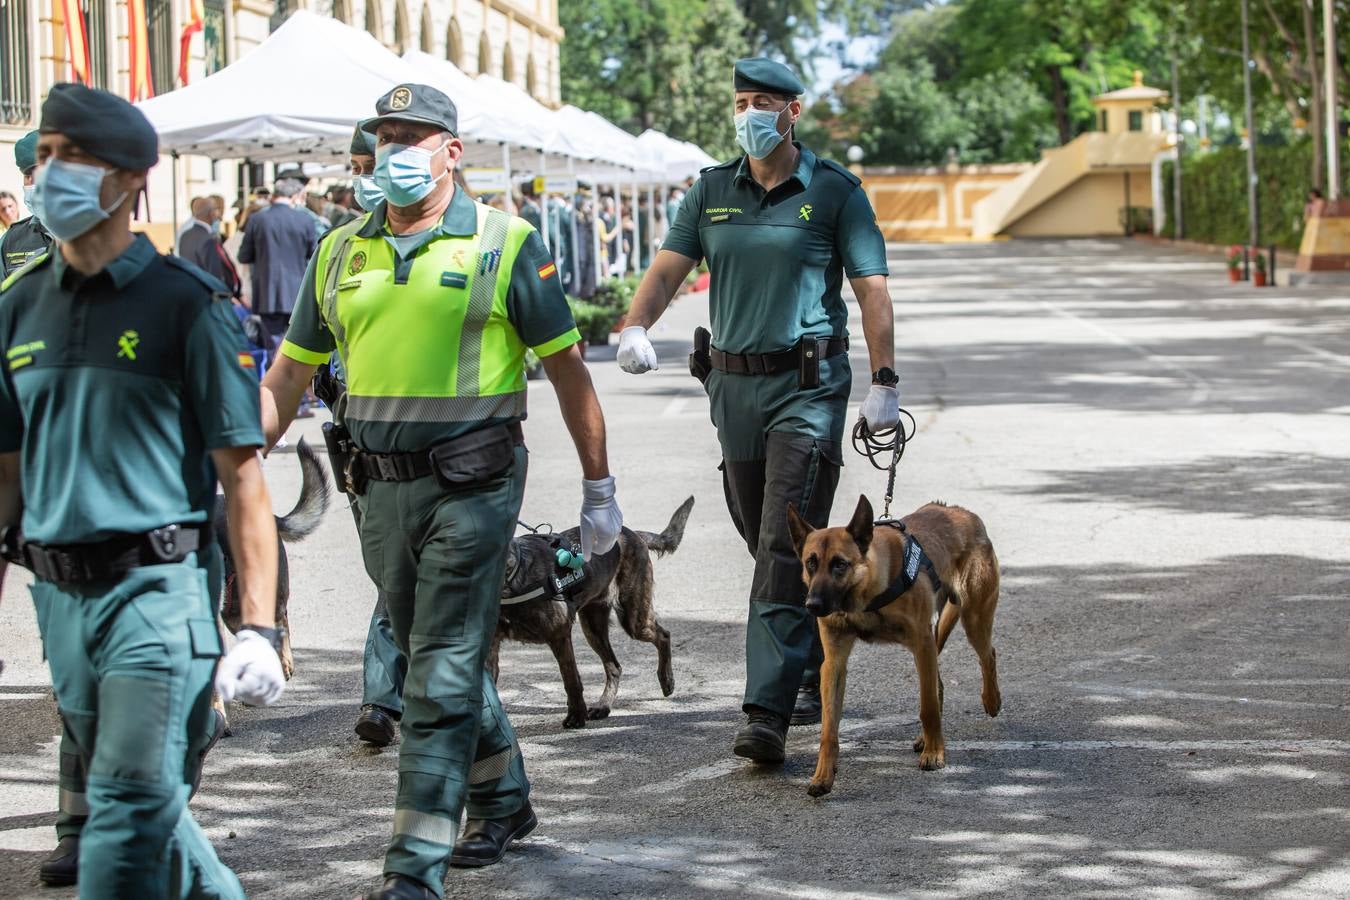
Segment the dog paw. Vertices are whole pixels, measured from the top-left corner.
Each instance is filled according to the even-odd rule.
[[[913,753],[922,753],[925,745],[925,739],[921,733],[919,736],[915,738],[912,744]]]
[[[982,693],[982,700],[983,706],[989,717],[997,717],[1001,709],[1001,693],[996,690],[991,693]]]
[[[832,783],[823,781],[812,781],[808,787],[807,793],[813,797],[820,797],[829,794],[832,789]]]
[[[659,676],[659,681],[663,696],[669,697],[674,692],[675,686],[673,675],[665,673]]]
[[[577,729],[584,728],[587,721],[587,717],[585,713],[569,713],[567,717],[563,720],[563,727],[566,729]]]
[[[611,711],[609,707],[596,706],[588,709],[587,715],[587,719],[592,721],[605,719],[609,717]]]
[[[932,753],[925,752],[920,754],[919,763],[920,770],[930,771],[940,769],[945,767],[945,748]]]

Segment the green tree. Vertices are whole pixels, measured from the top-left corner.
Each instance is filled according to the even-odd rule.
[[[889,70],[870,77],[875,91],[874,99],[867,105],[864,121],[859,130],[859,141],[869,162],[908,165],[936,164],[947,159],[949,148],[958,151],[972,141],[969,124],[962,118],[957,102],[939,88],[927,61],[910,68]]]
[[[974,163],[1032,161],[1038,159],[1041,151],[1056,144],[1057,134],[1053,125],[1050,104],[1029,80],[1020,75],[1003,72],[989,74],[962,85],[956,92],[957,106],[969,129],[967,141],[961,148],[961,161]]]

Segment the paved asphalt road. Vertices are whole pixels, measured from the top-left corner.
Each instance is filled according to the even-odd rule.
[[[786,766],[765,772],[730,756],[742,685],[743,620],[750,564],[724,509],[706,400],[683,369],[689,333],[708,316],[705,297],[682,298],[656,333],[663,369],[639,379],[618,372],[611,348],[592,349],[593,371],[608,417],[611,458],[629,523],[655,531],[689,493],[698,499],[681,551],[657,565],[659,616],[675,637],[676,693],[660,697],[653,649],[615,635],[626,678],[612,718],[564,732],[562,684],[547,649],[514,645],[503,651],[501,692],[521,735],[541,827],[491,870],[449,875],[450,897],[1170,896],[1214,896],[1247,890],[1286,896],[1350,896],[1350,608],[1350,337],[1345,292],[1228,285],[1219,259],[1115,240],[891,248],[903,397],[921,425],[900,472],[899,512],[939,497],[982,515],[1004,566],[996,635],[1005,704],[997,720],[981,712],[976,659],[958,635],[945,652],[947,769],[922,773],[908,745],[916,730],[916,676],[902,649],[862,646],[852,666],[836,792],[818,801],[806,796],[819,730],[793,729]],[[361,649],[374,592],[363,576],[350,517],[335,507],[314,539],[291,548],[297,675],[278,707],[234,712],[235,735],[213,752],[195,813],[255,898],[348,898],[376,883],[391,819],[397,757],[365,749],[350,732],[359,699]],[[53,843],[57,723],[22,581],[12,578],[1,609],[0,896],[71,896],[36,888],[36,865]],[[575,524],[580,473],[547,384],[534,384],[528,433],[533,455],[524,520]],[[833,519],[843,522],[862,490],[879,500],[883,479],[850,451]],[[299,484],[294,456],[278,453],[266,465],[278,509],[290,506]],[[575,642],[590,696],[598,696],[602,670],[579,636]],[[865,389],[867,365],[855,339],[855,398]],[[317,419],[292,432],[318,438]]]

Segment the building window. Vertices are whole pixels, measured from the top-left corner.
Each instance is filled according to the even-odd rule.
[[[489,74],[491,67],[491,49],[489,39],[485,30],[480,36],[478,59],[478,73],[483,74]]]
[[[502,73],[501,78],[508,82],[515,83],[515,69],[513,53],[510,43],[508,43],[503,52]]]
[[[434,52],[433,23],[430,7],[430,0],[423,5],[420,23],[420,48],[422,52],[430,54]]]
[[[1099,115],[1099,130],[1105,132],[1109,130],[1108,125],[1108,111],[1105,109],[1101,109]]]
[[[1143,111],[1129,111],[1128,118],[1128,127],[1130,131],[1143,131]]]
[[[17,125],[30,123],[32,113],[30,58],[28,35],[28,0],[0,0],[0,117],[5,123]]]
[[[175,88],[176,70],[175,58],[176,40],[173,32],[172,7],[170,0],[149,0],[146,11],[152,88],[156,96],[170,93]]]
[[[275,0],[272,14],[269,20],[269,33],[277,30],[286,20],[295,9],[296,5],[289,0]]]
[[[365,29],[383,44],[383,19],[378,0],[367,0],[365,12]]]
[[[464,68],[464,61],[461,30],[456,18],[452,17],[448,25],[446,51],[447,59],[460,69]]]
[[[226,54],[225,13],[225,0],[203,0],[204,10],[204,22],[203,31],[205,58],[205,75],[210,75],[224,68],[227,63]]]
[[[89,57],[90,69],[89,76],[90,86],[104,89],[108,88],[109,57],[108,57],[107,0],[81,0],[80,8],[85,28]]]
[[[536,68],[533,56],[527,58],[525,78],[526,80],[526,91],[532,96],[538,99],[538,88]]]
[[[333,18],[345,24],[351,25],[351,10],[349,0],[333,0],[331,14]]]
[[[402,53],[410,48],[408,12],[404,0],[396,0],[394,19],[395,41],[394,46],[395,52]]]

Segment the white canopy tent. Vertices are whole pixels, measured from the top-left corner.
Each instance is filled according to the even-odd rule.
[[[636,138],[638,145],[647,156],[649,168],[655,168],[666,183],[679,183],[691,177],[696,177],[701,169],[716,164],[716,160],[694,144],[676,140],[663,133],[649,129]]]

